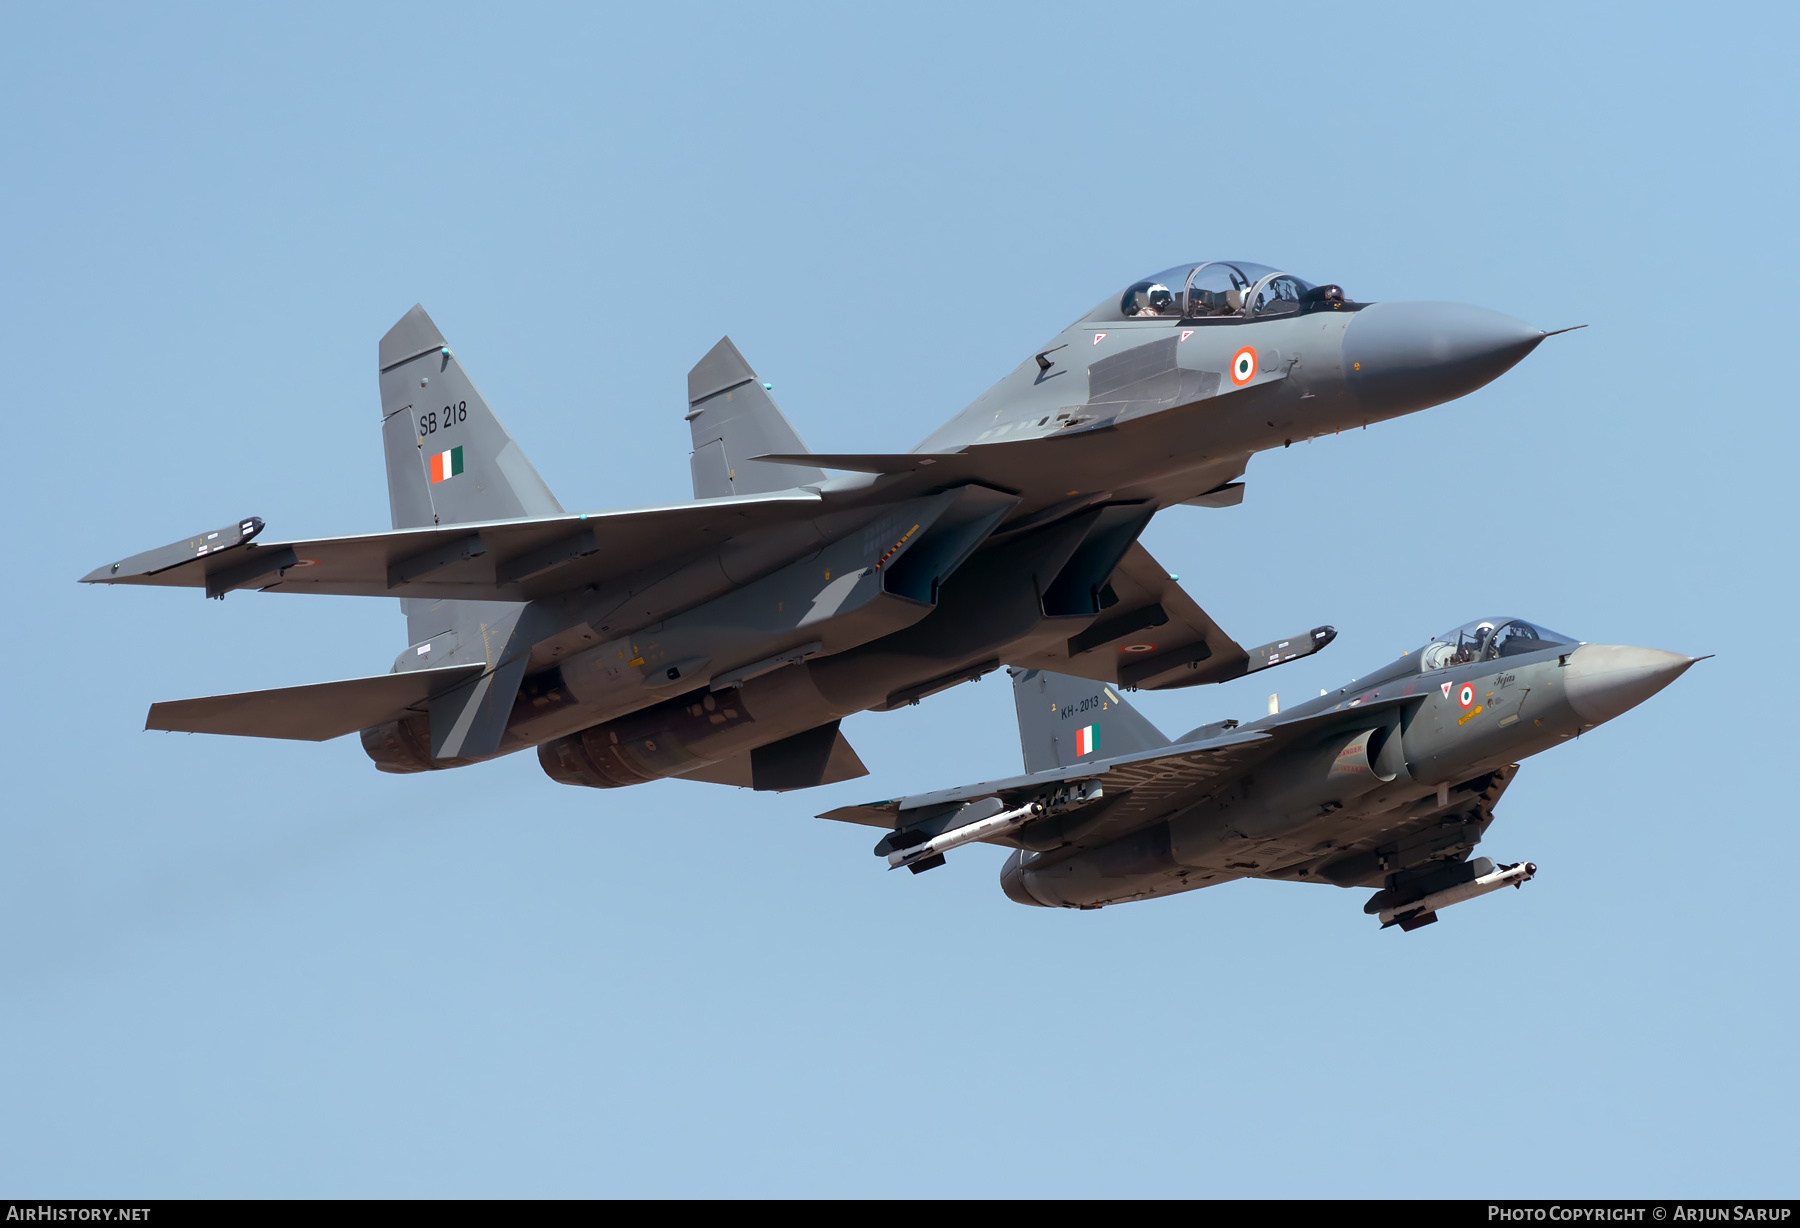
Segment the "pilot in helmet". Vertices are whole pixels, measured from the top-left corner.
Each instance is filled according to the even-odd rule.
[[[1159,283],[1146,282],[1132,287],[1127,293],[1124,303],[1126,316],[1147,316],[1175,314],[1174,296],[1166,286]]]
[[[1493,623],[1484,621],[1476,626],[1462,630],[1459,635],[1454,660],[1458,665],[1486,659],[1488,643],[1494,631]]]

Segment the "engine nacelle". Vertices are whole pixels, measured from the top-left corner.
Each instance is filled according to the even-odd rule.
[[[559,783],[599,788],[613,788],[646,782],[655,776],[641,772],[628,758],[617,753],[617,736],[602,725],[538,746],[540,764],[547,775]]]
[[[475,761],[467,758],[451,758],[435,760],[431,757],[431,735],[428,715],[421,713],[362,730],[360,736],[365,753],[372,759],[380,771],[402,774],[464,766]]]
[[[1383,762],[1387,742],[1399,735],[1388,727],[1361,730],[1346,738],[1342,734],[1314,749],[1278,759],[1255,773],[1255,784],[1246,789],[1246,804],[1238,825],[1245,835],[1270,835],[1319,814],[1326,807],[1344,804],[1396,778],[1392,765]]]
[[[1236,787],[1225,789],[1200,806],[1165,823],[1157,823],[1071,857],[1044,857],[1028,849],[1013,852],[1000,873],[1002,890],[1013,901],[1028,905],[1088,907],[1191,888],[1174,873],[1182,868],[1217,869],[1250,852],[1260,842],[1284,835],[1406,774],[1398,715],[1379,726],[1338,732],[1320,742],[1292,749],[1259,766]]]
[[[600,788],[623,787],[685,772],[719,757],[696,749],[699,744],[712,741],[753,721],[738,688],[715,693],[693,693],[538,746],[538,756],[545,773],[560,783]]]
[[[1341,734],[1319,746],[1279,758],[1257,769],[1237,796],[1226,798],[1218,808],[1191,813],[1170,822],[1174,859],[1184,865],[1205,865],[1222,850],[1245,841],[1256,841],[1282,835],[1395,779],[1404,769],[1398,724],[1394,723],[1345,735]]]
[[[1004,894],[1013,902],[1029,906],[1042,907],[1048,906],[1029,891],[1025,883],[1023,862],[1023,852],[1015,849],[1011,853],[1001,869],[1000,882]]]

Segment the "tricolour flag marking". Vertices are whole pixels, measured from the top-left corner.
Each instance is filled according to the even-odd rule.
[[[1076,747],[1078,756],[1082,756],[1092,753],[1096,748],[1096,742],[1097,726],[1089,725],[1078,730],[1076,736]]]
[[[430,457],[430,483],[435,484],[464,472],[463,449],[461,445]]]

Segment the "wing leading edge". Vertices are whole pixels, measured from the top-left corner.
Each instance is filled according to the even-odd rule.
[[[714,546],[746,529],[815,515],[822,500],[815,491],[800,490],[619,511],[436,526],[306,541],[267,543],[251,540],[262,523],[256,518],[94,569],[81,582],[203,588],[212,597],[237,588],[338,595],[527,601],[617,580],[656,564]]]

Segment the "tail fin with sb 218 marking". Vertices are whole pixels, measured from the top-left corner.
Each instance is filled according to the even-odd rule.
[[[563,508],[470,379],[423,305],[415,305],[380,339],[379,376],[392,523],[395,529],[560,515]],[[430,655],[435,663],[486,665],[484,675],[431,698],[429,720],[433,758],[491,755],[497,747],[526,665],[529,637],[518,634],[524,606],[520,603],[402,597],[410,645],[441,648]],[[411,664],[412,650],[401,658]]]
[[[487,405],[423,306],[416,305],[380,339],[379,354],[383,431],[393,528],[557,515],[563,510],[529,460]]]

